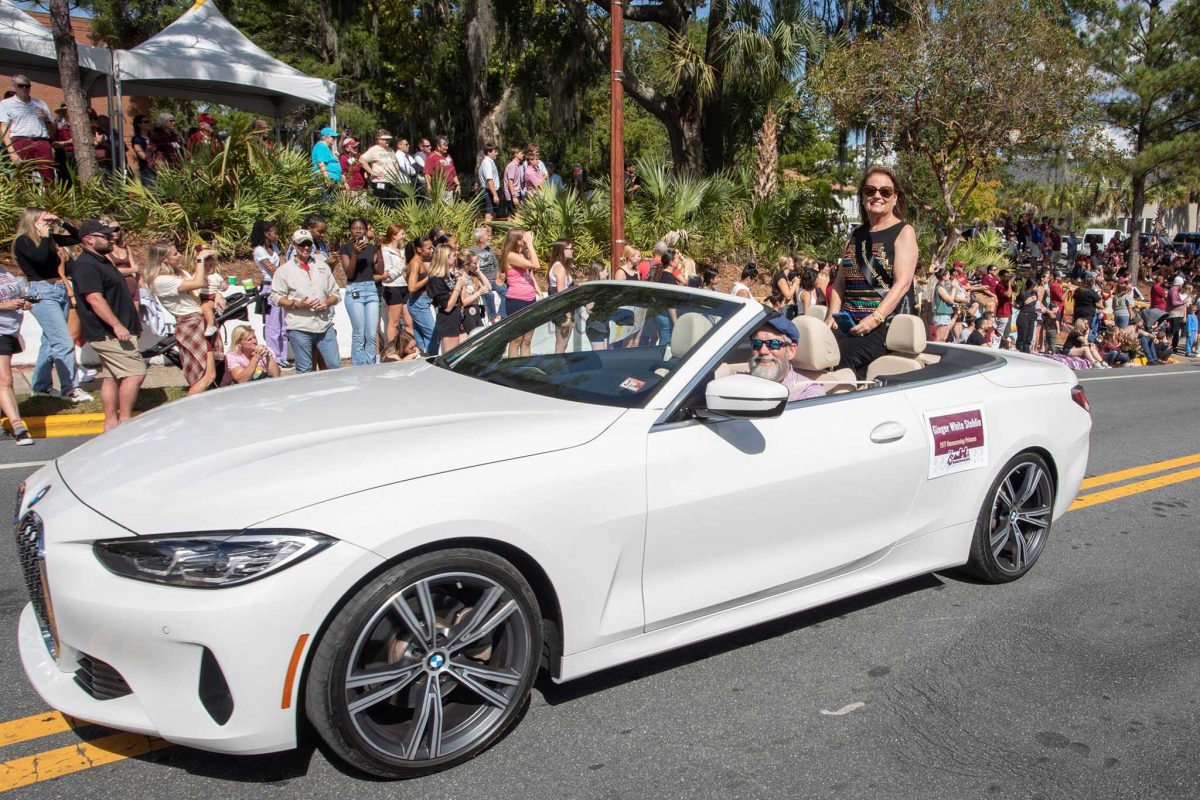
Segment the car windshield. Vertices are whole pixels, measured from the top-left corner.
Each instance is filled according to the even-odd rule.
[[[680,366],[692,351],[737,313],[742,303],[706,294],[694,294],[638,282],[586,284],[537,303],[472,338],[432,362],[451,371],[512,388],[561,399],[628,408],[641,406]]]

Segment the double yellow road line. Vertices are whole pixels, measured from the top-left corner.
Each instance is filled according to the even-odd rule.
[[[96,738],[80,741],[69,745],[0,763],[0,793],[92,768],[138,756],[170,746],[167,741],[132,733],[110,733]],[[74,730],[87,726],[57,712],[48,712],[20,719],[0,723],[0,748]]]
[[[1085,492],[1103,486],[1122,484],[1111,488],[1079,495],[1069,509],[1073,511],[1085,508],[1171,485],[1200,478],[1200,467],[1189,469],[1182,468],[1200,463],[1200,454],[1193,454],[1117,471],[1085,479],[1081,484],[1080,491]],[[1124,482],[1150,475],[1157,476],[1129,483]]]

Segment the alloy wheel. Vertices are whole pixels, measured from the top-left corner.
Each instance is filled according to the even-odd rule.
[[[997,565],[1002,571],[1012,574],[1020,572],[1037,559],[1046,540],[1052,516],[1053,490],[1050,477],[1041,464],[1033,461],[1022,461],[1015,465],[1000,482],[993,501],[988,543]]]
[[[389,597],[370,617],[357,636],[345,674],[345,706],[355,730],[366,744],[390,760],[417,765],[452,757],[490,736],[504,720],[510,707],[520,700],[524,666],[530,663],[531,630],[521,606],[508,590],[487,576],[465,571],[452,571],[420,578]]]

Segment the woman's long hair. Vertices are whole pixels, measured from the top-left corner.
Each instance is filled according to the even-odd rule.
[[[526,230],[522,228],[511,228],[508,233],[503,244],[499,261],[500,268],[503,270],[508,270],[507,261],[508,255],[518,248]]]
[[[267,247],[267,240],[266,236],[269,231],[278,227],[276,223],[268,220],[259,220],[254,223],[250,236],[250,241],[251,247]]]
[[[862,193],[871,175],[883,175],[889,178],[895,191],[896,203],[894,207],[895,216],[903,220],[907,215],[907,206],[904,191],[894,170],[884,166],[872,166],[865,171],[860,181],[857,194],[860,216],[863,224],[867,224],[869,219]]]
[[[157,294],[155,286],[156,279],[162,275],[181,275],[178,271],[167,264],[167,258],[172,248],[170,243],[155,243],[149,247],[145,266],[143,270],[143,278],[146,286],[153,294]]]
[[[29,238],[35,246],[40,246],[42,238],[36,228],[37,221],[45,209],[38,207],[26,207],[22,213],[19,219],[15,236],[13,242],[12,254],[15,261],[16,255],[15,246],[18,239],[23,236]]]
[[[449,271],[452,255],[451,247],[444,245],[440,245],[435,248],[432,261],[428,271],[429,278],[440,277],[446,277]]]
[[[381,244],[385,246],[390,246],[395,239],[397,235],[405,231],[404,227],[397,223],[392,223],[385,231]]]
[[[572,242],[567,239],[559,239],[552,245],[550,257],[550,262],[551,267],[555,262],[562,263],[569,273],[573,268],[573,258],[565,258],[565,251],[572,246]]]

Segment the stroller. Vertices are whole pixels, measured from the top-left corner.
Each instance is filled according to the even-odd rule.
[[[215,321],[218,328],[222,327],[226,321],[237,319],[249,321],[248,310],[261,296],[256,288],[234,296],[228,299],[225,309],[215,317]],[[141,351],[141,356],[147,360],[161,355],[165,361],[177,367],[181,367],[182,363],[178,354],[176,337],[169,333],[156,343]],[[219,383],[223,369],[223,361],[218,361],[218,374],[217,378]]]

